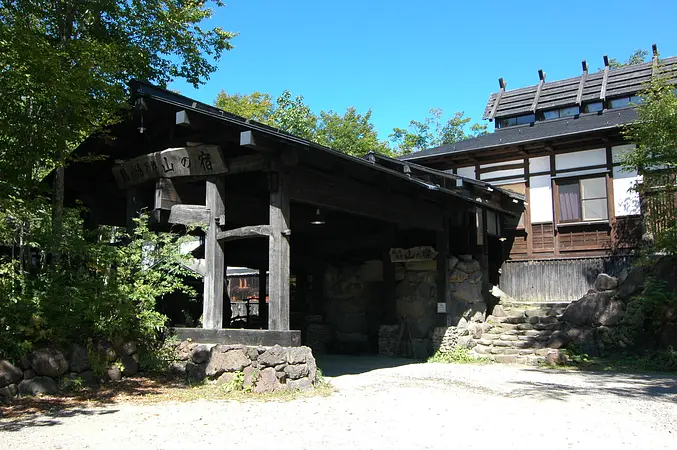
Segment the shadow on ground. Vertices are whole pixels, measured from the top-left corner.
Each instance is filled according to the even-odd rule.
[[[89,415],[112,414],[119,410],[113,409],[100,410],[99,408],[112,405],[122,400],[128,400],[161,393],[168,388],[175,388],[188,387],[184,382],[162,378],[153,379],[149,378],[127,378],[117,382],[110,383],[76,392],[65,393],[57,396],[24,397],[15,399],[9,404],[0,406],[0,431],[17,431],[27,427],[38,427],[59,425],[63,419],[79,415]]]
[[[533,371],[548,375],[548,381],[516,380],[509,383],[516,388],[507,393],[506,397],[516,397],[529,396],[544,399],[564,400],[572,396],[597,395],[613,395],[627,398],[644,399],[650,398],[655,400],[671,402],[677,402],[677,375],[610,372],[593,372],[547,369],[529,369]]]
[[[377,356],[328,355],[321,355],[316,357],[318,367],[321,369],[324,376],[333,377],[344,375],[353,375],[365,373],[375,370],[387,368],[391,368],[414,364],[418,364],[423,361],[401,358]]]

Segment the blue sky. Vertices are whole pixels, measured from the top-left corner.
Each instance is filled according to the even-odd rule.
[[[662,56],[677,56],[677,2],[673,0],[502,1],[300,0],[230,0],[226,7],[217,9],[210,23],[241,34],[233,40],[235,48],[223,55],[212,78],[198,90],[178,80],[169,86],[185,95],[210,104],[222,88],[231,93],[267,92],[275,96],[285,89],[304,96],[307,104],[316,112],[323,110],[343,111],[352,105],[362,112],[372,108],[373,121],[382,139],[386,139],[393,127],[405,127],[411,119],[423,120],[430,108],[441,107],[448,118],[456,111],[463,111],[475,121],[480,121],[488,95],[498,89],[498,77],[504,77],[510,90],[538,82],[538,68],[545,70],[548,81],[579,75],[582,60],[586,59],[592,71],[602,66],[604,53],[623,61],[637,48],[649,49],[656,43]]]

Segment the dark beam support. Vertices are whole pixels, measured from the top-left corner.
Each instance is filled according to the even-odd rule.
[[[191,225],[196,226],[210,224],[210,211],[207,207],[199,205],[173,205],[170,210],[168,221],[171,224],[180,224],[189,226]]]
[[[263,328],[267,328],[268,322],[268,304],[266,303],[267,289],[267,273],[266,269],[259,269],[259,317],[260,323]]]
[[[540,97],[543,86],[545,82],[545,74],[541,68],[538,72],[539,76],[539,81],[532,105],[531,106],[531,111],[534,112],[536,111]]]
[[[608,57],[606,54],[604,57],[604,64],[605,64],[602,83],[600,94],[600,100],[604,101],[606,97],[606,94],[608,79],[610,68]]]
[[[582,103],[582,99],[583,91],[587,77],[588,73],[588,66],[586,61],[584,60],[582,63],[583,72],[580,80],[578,89],[577,94],[576,102],[580,107]]]
[[[505,90],[507,83],[506,84],[503,78],[499,78],[499,85],[500,89],[496,96],[496,98],[490,114],[488,118],[490,121],[494,119],[496,113],[501,99],[505,91]]]
[[[289,287],[290,265],[290,244],[288,239],[289,233],[290,205],[288,173],[284,172],[271,172],[271,183],[269,216],[270,220],[269,253],[269,330],[282,331],[289,330],[289,319],[290,296]]]
[[[203,316],[203,329],[222,329],[223,317],[223,299],[225,267],[224,246],[216,239],[219,229],[218,218],[225,214],[225,181],[224,176],[210,177],[206,182],[206,206],[210,211],[205,241],[205,257],[206,273],[204,277]]]
[[[225,242],[234,240],[270,236],[271,232],[271,226],[267,225],[258,225],[254,226],[247,226],[225,231],[221,231],[217,233],[217,240]]]
[[[448,218],[443,217],[443,230],[437,233],[437,240],[436,251],[438,252],[437,259],[437,266],[438,276],[437,283],[438,303],[444,303],[446,306],[446,317],[443,322],[443,325],[452,326],[450,313],[452,312],[451,297],[449,294],[448,269],[449,251],[449,235],[450,231]]]

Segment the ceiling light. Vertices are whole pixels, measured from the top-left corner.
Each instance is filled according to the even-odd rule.
[[[322,214],[321,213],[320,209],[318,208],[313,219],[310,223],[313,225],[323,225],[326,223]]]

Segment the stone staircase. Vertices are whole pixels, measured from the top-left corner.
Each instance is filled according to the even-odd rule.
[[[478,356],[502,363],[514,363],[536,365],[548,361],[557,363],[560,359],[559,350],[566,342],[567,338],[563,328],[564,324],[558,320],[569,303],[515,303],[502,304],[496,307],[494,311],[495,315],[489,316],[482,327],[483,331],[480,337],[472,339],[472,352]]]

